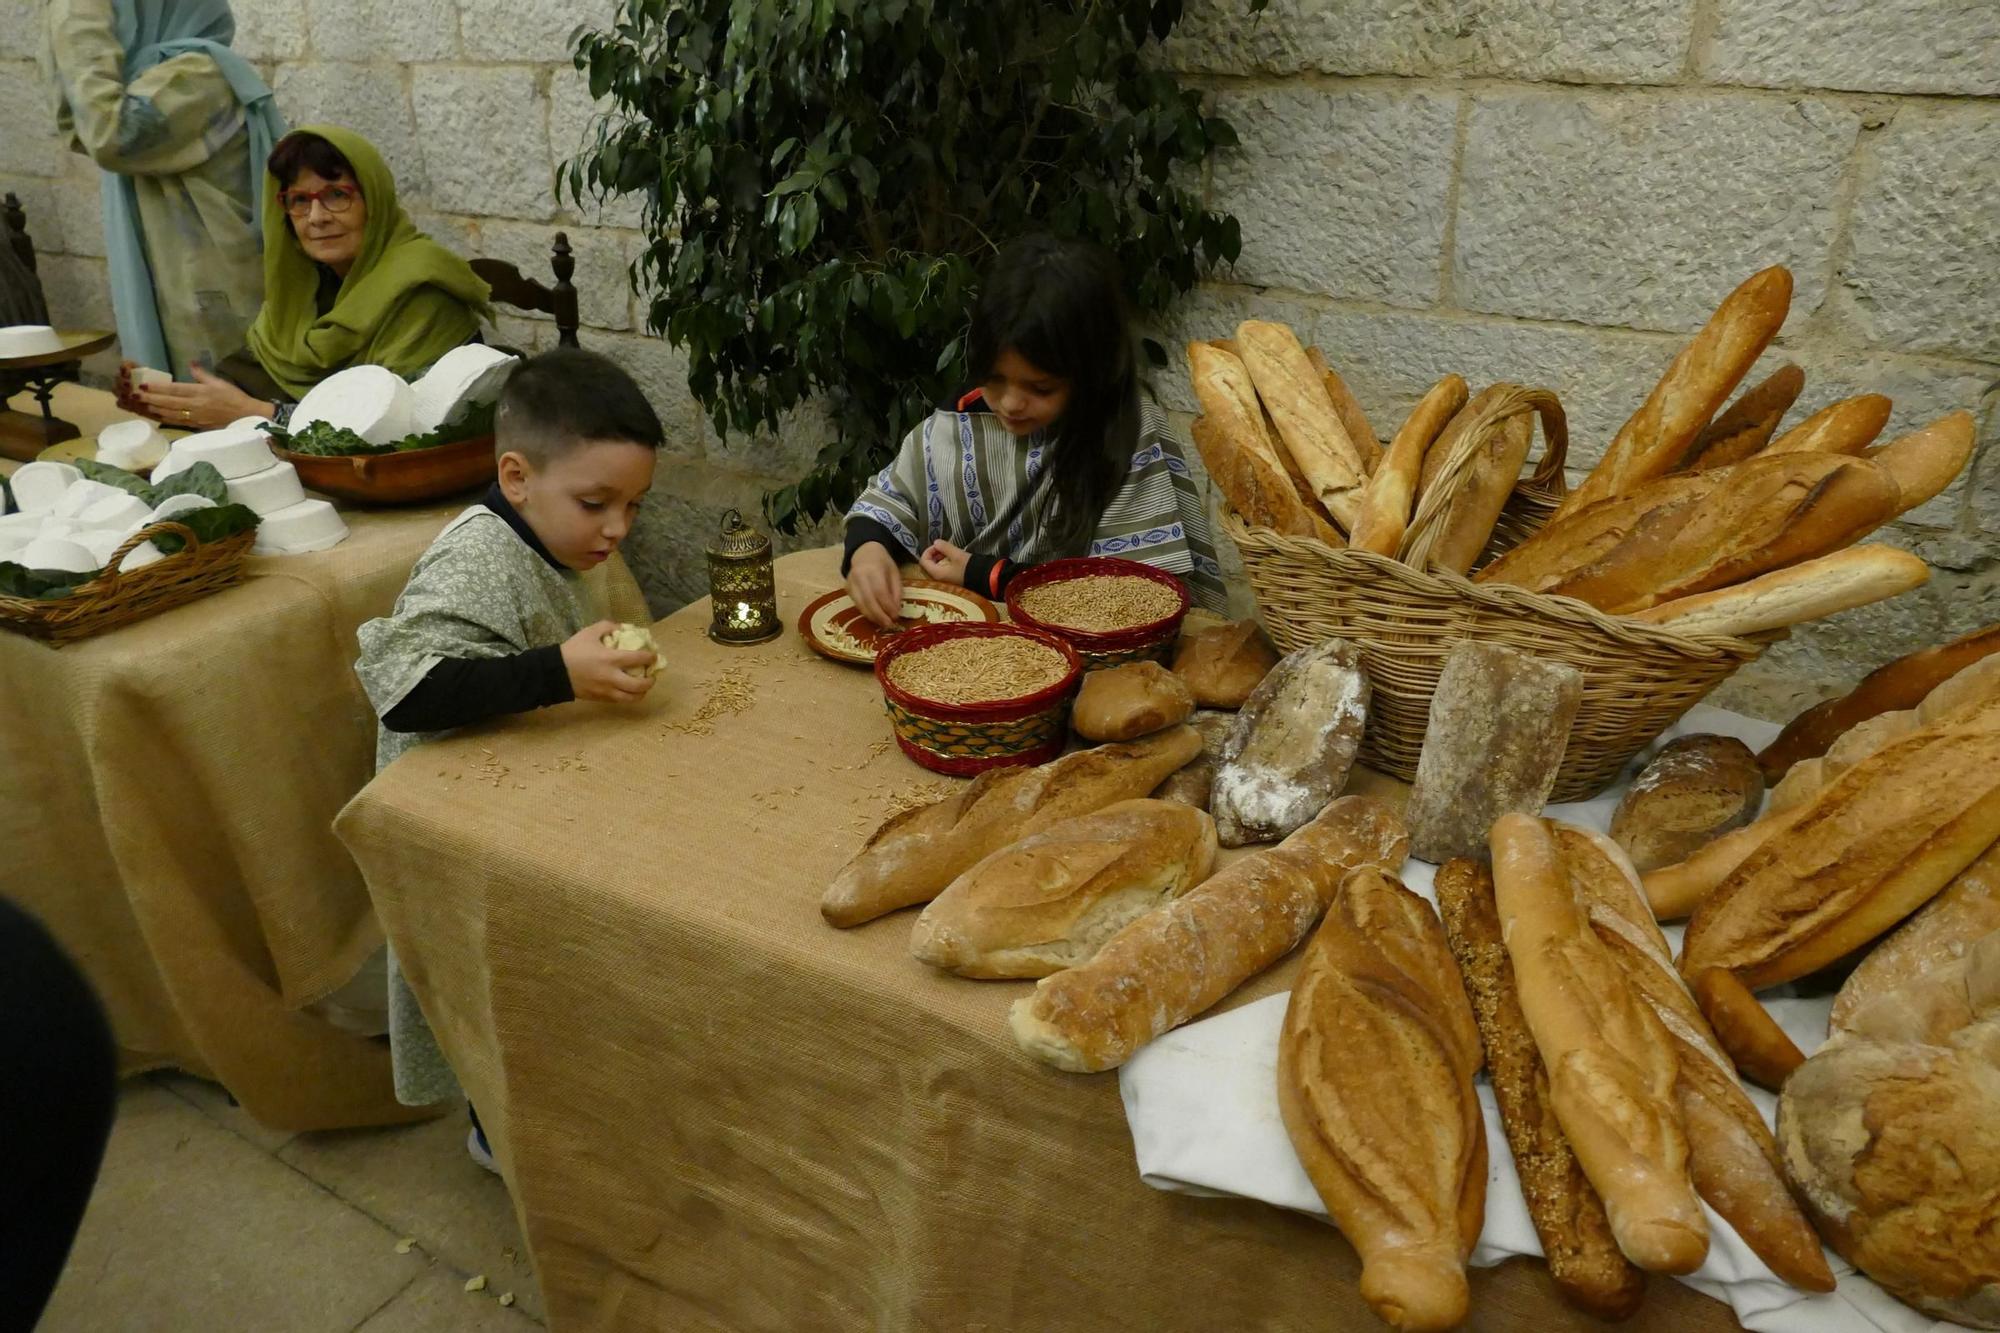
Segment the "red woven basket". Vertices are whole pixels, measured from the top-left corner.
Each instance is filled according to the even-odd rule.
[[[1012,620],[1068,641],[1081,655],[1087,667],[1093,670],[1142,660],[1169,661],[1192,600],[1183,581],[1170,572],[1142,562],[1114,557],[1084,557],[1054,560],[1022,572],[1009,585],[1005,599]],[[1091,632],[1047,623],[1022,610],[1021,596],[1035,587],[1092,576],[1127,576],[1144,578],[1172,589],[1178,598],[1178,608],[1170,615],[1150,623],[1110,632]]]
[[[1060,637],[1040,630],[1015,625],[963,622],[916,627],[899,633],[876,656],[875,669],[898,744],[913,761],[930,770],[954,776],[971,776],[995,767],[1037,765],[1059,756],[1065,744],[1068,707],[1082,675],[1083,664],[1078,652]],[[1011,699],[953,705],[920,698],[891,683],[888,669],[899,657],[956,639],[971,637],[1024,637],[1061,652],[1068,667],[1061,681],[1032,694]]]

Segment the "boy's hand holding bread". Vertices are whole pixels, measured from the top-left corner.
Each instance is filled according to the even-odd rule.
[[[562,644],[560,652],[577,701],[624,703],[636,702],[649,692],[655,683],[650,669],[657,664],[657,654],[647,650],[632,650],[610,646],[609,641],[621,628],[618,622],[606,619],[585,627]]]

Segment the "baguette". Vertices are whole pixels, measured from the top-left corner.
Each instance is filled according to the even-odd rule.
[[[1266,527],[1286,535],[1314,537],[1337,548],[1344,542],[1332,525],[1300,502],[1285,471],[1251,448],[1239,446],[1233,437],[1221,426],[1204,416],[1193,421],[1190,432],[1210,476],[1231,508],[1249,524]]]
[[[1586,1178],[1555,1115],[1550,1096],[1548,1074],[1520,1006],[1514,973],[1502,939],[1491,872],[1477,860],[1453,859],[1439,869],[1434,882],[1435,898],[1478,1026],[1488,1073],[1525,1200],[1556,1286],[1571,1303],[1599,1319],[1622,1320],[1635,1312],[1644,1295],[1645,1274],[1619,1252],[1601,1198]]]
[[[1584,908],[1570,891],[1550,828],[1539,818],[1511,813],[1495,822],[1490,840],[1497,904],[1523,1010],[1550,1075],[1553,1107],[1587,1176],[1603,1199],[1614,1236],[1626,1257],[1644,1270],[1683,1274],[1699,1268],[1709,1248],[1706,1222],[1688,1177],[1686,1132],[1675,1094],[1678,1064],[1670,1037],[1654,1011],[1635,991],[1586,919]]]
[[[1612,440],[1601,461],[1557,511],[1559,518],[1607,497],[1623,494],[1669,470],[1686,456],[1691,445],[1775,337],[1786,316],[1792,291],[1792,277],[1784,267],[1771,267],[1751,276],[1725,299],[1707,323],[1680,352],[1650,395]]]
[[[1803,389],[1805,376],[1800,367],[1789,362],[1743,394],[1704,430],[1679,466],[1683,470],[1698,471],[1739,462],[1762,449],[1772,437],[1785,412],[1792,406]]]
[[[1871,941],[1928,901],[2000,836],[2000,705],[1968,718],[1963,715],[1897,740],[1842,774],[1805,805],[1791,825],[1769,838],[1696,908],[1685,934],[1681,968],[1691,977],[1710,967],[1726,968],[1753,990],[1805,976]]]
[[[1970,461],[1976,442],[1976,426],[1972,413],[1959,409],[1920,429],[1868,452],[1866,456],[1887,471],[1901,489],[1901,505],[1897,513],[1908,512],[1944,492]]]
[[[828,923],[844,929],[934,897],[963,872],[999,848],[1061,820],[1147,794],[1169,774],[1201,753],[1201,738],[1192,728],[1180,726],[1137,741],[1080,751],[1036,767],[988,770],[959,792],[885,821],[835,878],[822,897],[821,910]]]
[[[1891,400],[1882,395],[1871,393],[1837,401],[1772,440],[1763,452],[1768,455],[1805,451],[1849,455],[1860,455],[1886,426],[1892,407]]]
[[[1382,803],[1363,797],[1342,797],[1276,848],[1236,859],[1191,892],[1126,926],[1087,962],[1044,979],[1009,1011],[1010,1028],[1021,1049],[1037,1060],[1071,1072],[1095,1072],[1119,1066],[1146,1043],[1211,1007],[1305,938],[1348,870],[1366,865],[1393,872],[1407,856],[1408,839],[1400,820]]]
[[[1465,1267],[1483,1225],[1487,1175],[1485,1124],[1473,1081],[1482,1063],[1479,1035],[1443,931],[1429,905],[1382,870],[1365,867],[1348,872],[1305,955],[1287,1007],[1278,1047],[1277,1094],[1281,1117],[1299,1158],[1327,1210],[1361,1257],[1360,1294],[1395,1329],[1441,1333],[1463,1322],[1470,1302]]]
[[[1549,524],[1474,574],[1474,582],[1501,582],[1541,591],[1608,556],[1636,531],[1677,529],[1703,508],[1711,496],[1724,491],[1733,474],[1730,469],[1716,468],[1704,472],[1663,477],[1627,495],[1603,501]]]
[[[1841,550],[1720,589],[1662,603],[1633,614],[1633,620],[1669,626],[1682,633],[1741,636],[1765,632],[1816,619],[1896,596],[1928,582],[1930,568],[1919,556],[1885,545],[1868,545]]]
[[[1257,395],[1274,420],[1281,443],[1323,507],[1345,531],[1351,532],[1359,513],[1361,492],[1367,478],[1360,452],[1351,441],[1327,393],[1323,377],[1315,371],[1293,331],[1283,324],[1252,320],[1239,325],[1236,339]]]
[[[1796,717],[1758,756],[1769,782],[1776,784],[1795,763],[1824,754],[1833,741],[1852,726],[1880,713],[1917,707],[1934,688],[1968,666],[2000,651],[2000,622],[1971,632],[1950,642],[1897,659],[1873,671],[1845,696],[1819,704]]]
[[[1880,996],[1896,990],[1912,980],[1959,962],[1974,943],[2000,928],[2000,843],[1996,843],[1950,882],[1944,890],[1871,950],[1845,981],[1837,995],[1829,1017],[1830,1032],[1837,1035],[1850,1027],[1856,1015]]]
[[[1643,874],[1641,883],[1657,920],[1670,921],[1686,918],[1764,842],[1802,816],[1806,807],[1804,803],[1781,811],[1769,812],[1750,824],[1714,839],[1680,863]]]
[[[1449,373],[1429,390],[1400,429],[1370,479],[1350,542],[1352,548],[1390,557],[1396,556],[1412,513],[1426,455],[1452,419],[1467,403],[1468,390],[1464,379]]]
[[[1795,765],[1779,783],[1770,789],[1766,804],[1766,812],[1774,814],[1792,808],[1813,796],[1827,781],[1823,758],[1817,757]]]
[[[1350,441],[1355,447],[1365,470],[1371,477],[1380,465],[1384,450],[1374,433],[1364,411],[1342,378],[1329,364],[1317,346],[1306,348],[1309,363],[1320,376]]]
[[[1636,993],[1650,1006],[1672,1043],[1677,1065],[1675,1096],[1686,1125],[1690,1174],[1695,1190],[1784,1281],[1803,1290],[1830,1292],[1835,1284],[1815,1232],[1788,1195],[1770,1130],[1735,1078],[1735,1072],[1684,981],[1675,970],[1670,950],[1639,890],[1636,871],[1613,842],[1593,832],[1557,823],[1552,830],[1569,889],[1583,906],[1592,928]]]
[[[1427,555],[1427,567],[1467,575],[1487,547],[1500,514],[1520,478],[1533,441],[1536,418],[1525,412],[1510,417],[1492,427],[1469,469],[1460,474],[1459,487],[1441,518]]]
[[[990,855],[954,880],[920,915],[912,930],[910,952],[922,962],[974,978],[1042,977],[1085,960],[1124,925],[1200,883],[1212,869],[1217,848],[1213,823],[1206,814],[1184,805],[1141,799],[1118,802],[1095,812],[1059,822]]]
[[[1693,977],[1692,988],[1702,1011],[1738,1070],[1748,1079],[1773,1092],[1781,1090],[1785,1079],[1805,1061],[1803,1053],[1756,999],[1753,993],[1726,969],[1710,968]]]

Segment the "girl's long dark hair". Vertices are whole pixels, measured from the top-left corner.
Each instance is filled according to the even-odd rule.
[[[1025,488],[1001,523],[1030,511],[1062,555],[1084,554],[1102,515],[1128,471],[1139,435],[1138,386],[1130,323],[1117,263],[1107,251],[1086,242],[1037,233],[1014,241],[999,252],[984,275],[968,338],[968,362],[976,384],[987,383],[1002,352],[1010,348],[1038,369],[1070,382],[1069,405],[1050,431],[1049,456],[1032,486]]]

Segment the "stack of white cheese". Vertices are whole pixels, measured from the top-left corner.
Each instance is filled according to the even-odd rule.
[[[350,431],[372,445],[384,446],[436,431],[456,417],[462,408],[495,400],[518,358],[483,344],[467,344],[448,352],[414,383],[381,366],[362,365],[335,372],[306,393],[292,413],[288,428],[295,432],[320,422]]]
[[[349,529],[329,501],[306,498],[293,464],[276,459],[263,426],[264,418],[243,418],[222,429],[177,438],[151,475],[155,484],[202,461],[214,466],[225,480],[230,501],[250,508],[260,519],[254,550],[261,554],[297,554],[327,549],[345,539]]]
[[[21,467],[10,480],[18,512],[0,515],[0,560],[16,562],[32,569],[86,574],[103,568],[123,543],[147,524],[196,509],[212,507],[214,502],[196,495],[172,496],[155,507],[121,489],[83,478],[77,468],[58,462],[32,462]],[[128,553],[120,568],[133,571],[162,558],[162,553],[149,540]]]

